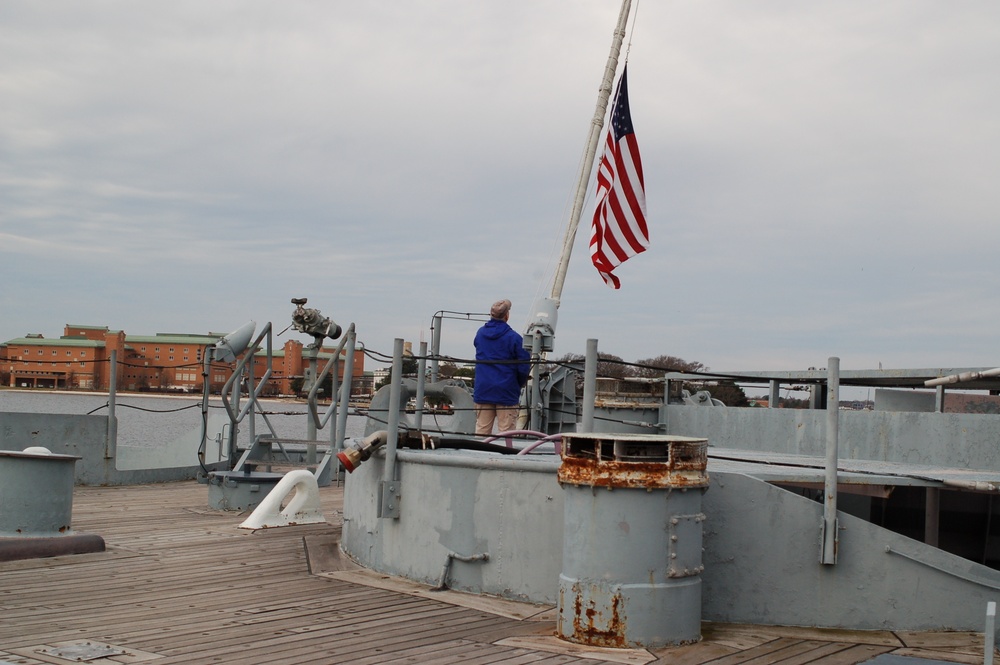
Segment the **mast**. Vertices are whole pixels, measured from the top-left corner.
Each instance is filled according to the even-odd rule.
[[[587,152],[579,172],[576,193],[557,270],[555,274],[551,295],[551,299],[558,308],[587,191],[590,175],[600,140],[601,133],[618,63],[618,58],[625,35],[631,0],[623,0],[617,25],[613,37],[612,46],[599,92],[597,104],[589,133]]]

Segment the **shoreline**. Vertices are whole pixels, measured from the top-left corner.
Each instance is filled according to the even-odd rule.
[[[15,392],[21,394],[44,394],[51,395],[58,394],[65,395],[106,397],[111,394],[107,391],[73,390],[37,388],[23,388],[4,386],[0,388],[0,393],[7,392]],[[202,394],[194,392],[189,393],[167,392],[163,393],[144,391],[117,391],[117,396],[148,398],[202,400]],[[265,402],[265,401],[284,402],[307,404],[307,399],[293,396],[258,397],[258,401]],[[221,395],[213,394],[208,398],[221,401]]]

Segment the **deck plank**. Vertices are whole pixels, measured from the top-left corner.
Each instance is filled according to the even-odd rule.
[[[594,665],[611,662],[651,662],[678,665],[738,665],[763,663],[849,665],[889,652],[961,663],[981,662],[982,635],[964,633],[905,633],[901,640],[892,634],[704,624],[702,643],[652,651],[603,652],[556,640],[552,609],[445,592],[431,595],[423,585],[349,569],[353,565],[332,550],[340,533],[343,492],[337,485],[320,489],[326,524],[251,531],[237,528],[247,515],[207,509],[207,487],[188,482],[128,487],[76,487],[72,525],[77,532],[101,534],[108,545],[107,552],[0,563],[0,659],[32,664],[64,662],[39,653],[41,648],[87,641],[117,646],[158,665],[222,662],[277,665],[464,663],[468,665],[519,665],[537,662]]]

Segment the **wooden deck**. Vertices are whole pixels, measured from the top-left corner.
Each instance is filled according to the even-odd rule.
[[[703,624],[704,641],[695,645],[659,650],[604,650],[570,644],[554,638],[554,609],[450,592],[432,592],[423,586],[357,569],[337,557],[342,492],[337,486],[321,489],[327,523],[250,532],[236,528],[245,516],[208,510],[206,486],[186,482],[117,488],[77,488],[74,497],[74,531],[101,535],[109,547],[107,552],[0,563],[0,664],[128,663],[266,663],[270,665],[447,663],[513,665],[524,663],[669,663],[673,665],[762,663],[847,665],[889,654],[968,664],[983,662],[983,635],[967,633],[907,634]]]

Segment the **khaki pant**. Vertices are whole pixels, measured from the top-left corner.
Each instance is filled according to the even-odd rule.
[[[475,405],[476,415],[476,435],[489,435],[493,433],[494,420],[496,420],[499,433],[515,430],[516,428],[519,405],[510,406],[491,404],[477,404]]]

